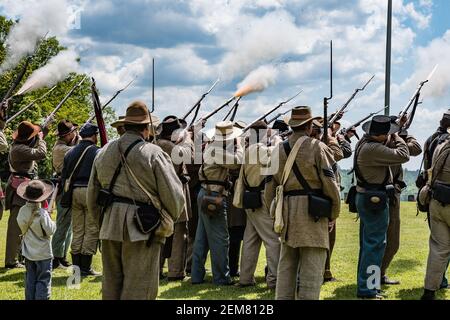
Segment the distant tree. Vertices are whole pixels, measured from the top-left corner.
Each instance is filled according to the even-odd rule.
[[[86,122],[93,111],[91,96],[90,81],[85,81],[81,87],[76,90],[56,116],[55,123],[51,125],[50,133],[46,139],[49,151],[47,159],[39,164],[39,175],[43,177],[50,177],[52,173],[51,150],[57,138],[55,135],[56,125],[61,119],[67,119],[73,122],[81,125]],[[42,101],[37,102],[35,106],[23,114],[18,118],[9,124],[5,131],[8,138],[9,138],[20,122],[26,120],[30,121],[36,124],[41,124],[68,92],[76,83],[80,82],[84,75],[72,73],[66,80],[59,83],[54,91]],[[51,58],[55,56],[61,51],[65,49],[54,36],[43,41],[40,45],[27,70],[24,78],[19,86],[23,84],[32,72],[45,65]],[[14,98],[8,113],[11,116],[36,99],[45,93],[50,88],[43,88],[25,95]],[[16,67],[0,75],[0,97],[4,96],[13,82],[16,76],[23,68],[26,58],[24,58]],[[4,61],[7,51],[4,44],[9,31],[14,24],[14,22],[0,15],[0,64]],[[112,121],[115,117],[114,109],[108,108],[106,113],[107,121]]]

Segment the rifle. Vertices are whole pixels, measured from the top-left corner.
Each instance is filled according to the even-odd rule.
[[[254,121],[249,125],[245,128],[244,127],[244,132],[248,131],[252,125],[254,125],[256,122],[264,120],[265,118],[279,109],[283,106],[290,102],[297,97],[304,91],[302,90],[300,90],[296,95],[287,100],[282,102],[278,105],[262,116]],[[291,111],[289,109],[286,113],[282,114],[281,113],[274,118],[270,121],[267,123],[269,124],[273,122],[280,117],[285,114]]]
[[[290,110],[288,110],[282,113],[279,113],[274,117],[268,121],[268,125],[272,124],[274,122],[280,118],[281,117],[289,113],[290,112],[292,111]]]
[[[117,91],[111,98],[111,99],[106,102],[105,105],[102,106],[102,111],[104,111],[109,104],[116,99],[118,95],[119,95],[124,91],[135,81],[137,77],[136,77],[131,81],[123,88]],[[84,125],[85,125],[92,122],[96,117],[96,115],[94,114],[86,121]]]
[[[330,45],[330,97],[325,97],[324,100],[324,118],[323,116],[324,122],[324,132],[323,137],[322,139],[325,144],[328,145],[328,127],[329,129],[328,120],[328,103],[333,97],[333,43],[331,40]]]
[[[210,88],[206,93],[204,93],[194,106],[190,109],[182,119],[182,120],[186,120],[189,116],[195,109],[195,114],[191,124],[192,125],[195,121],[199,111],[201,104],[203,101],[212,91],[217,85],[220,81],[220,79],[217,79],[216,81]]]
[[[157,142],[157,135],[154,128],[152,117],[152,113],[154,112],[155,108],[155,60],[153,57],[152,62],[152,108],[150,112],[149,110],[149,116],[150,120],[151,130],[154,134],[154,142]]]
[[[406,107],[401,111],[399,115],[399,119],[401,119],[408,114],[409,111],[412,106],[412,110],[410,114],[409,118],[405,124],[401,127],[401,131],[404,131],[409,129],[412,124],[417,108],[417,107],[420,103],[419,100],[421,95],[421,91],[425,84],[429,82],[436,71],[438,67],[438,65],[436,65],[433,69],[432,71],[427,78],[427,79],[421,82],[420,83],[412,98],[410,100]]]
[[[61,101],[44,121],[41,126],[42,129],[47,128],[52,121],[57,112],[61,109],[65,102],[70,98],[77,88],[78,88],[85,82],[88,77],[87,74],[80,82],[73,87]]]
[[[355,135],[358,139],[359,141],[359,137],[357,133],[356,134],[356,129],[368,120],[374,116],[377,115],[388,108],[389,108],[389,106],[385,106],[385,107],[377,111],[372,113],[355,123],[348,127],[348,129],[345,128],[340,131],[340,134],[345,136],[349,131],[355,131]],[[347,141],[349,140],[348,138]]]
[[[28,56],[23,67],[10,87],[5,95],[2,100],[2,103],[12,97],[13,93],[22,80],[24,76],[31,61],[32,57],[33,56]]]
[[[97,121],[97,125],[99,129],[101,147],[104,147],[108,142],[105,123],[103,118],[102,109],[99,97],[97,88],[96,87],[96,83],[94,78],[92,78],[92,83],[91,87],[92,91],[92,96],[95,114],[95,115]]]
[[[224,121],[226,121],[231,114],[231,116],[230,121],[234,122],[239,107],[239,103],[242,98],[243,97],[239,97],[236,102],[233,106],[229,111],[223,120]]]
[[[28,105],[19,111],[11,117],[7,119],[6,124],[7,125],[13,121],[22,114],[35,105],[35,103],[43,99],[56,89],[57,85],[54,86],[44,94],[38,98],[33,101]]]
[[[208,120],[223,109],[230,105],[231,103],[237,99],[237,97],[234,97],[233,95],[233,97],[229,99],[226,103],[214,110],[204,117],[201,118],[198,122],[202,121],[206,121]]]
[[[354,99],[357,95],[358,93],[364,91],[369,84],[374,79],[375,75],[373,75],[366,83],[362,88],[357,88],[350,98],[347,101],[334,115],[329,121],[329,127],[333,127],[334,124],[342,113],[347,109],[350,104]]]

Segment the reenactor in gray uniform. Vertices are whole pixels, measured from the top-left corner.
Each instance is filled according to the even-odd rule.
[[[435,300],[435,292],[441,288],[442,280],[447,268],[450,257],[450,139],[448,136],[446,141],[437,146],[433,156],[432,166],[428,182],[432,191],[431,201],[429,205],[431,232],[429,244],[429,253],[425,281],[425,288],[422,300]]]
[[[365,299],[381,299],[380,291],[381,279],[381,267],[386,245],[386,240],[389,221],[389,204],[395,196],[392,173],[390,167],[408,162],[410,155],[408,147],[404,140],[398,136],[399,126],[390,122],[391,118],[387,116],[375,116],[372,120],[365,123],[362,128],[366,134],[358,143],[355,151],[354,166],[357,182],[355,202],[360,219],[360,249],[357,282],[357,297]],[[385,143],[390,135],[393,142],[394,147],[390,148]],[[369,278],[374,275],[374,285],[369,285]]]
[[[396,285],[400,284],[400,281],[389,279],[386,274],[386,272],[390,264],[393,260],[400,247],[400,215],[401,191],[407,187],[403,179],[403,165],[393,165],[391,168],[395,190],[395,197],[393,201],[389,203],[389,225],[387,233],[387,243],[381,269],[381,284],[390,285]],[[407,144],[411,157],[419,156],[422,152],[422,148],[415,138],[406,134],[400,136],[405,142]],[[387,144],[390,147],[396,147],[391,138]],[[391,117],[391,121],[395,122],[397,121],[397,117]]]
[[[56,199],[57,216],[56,219],[56,231],[52,238],[52,249],[54,257],[53,262],[53,269],[60,267],[58,266],[67,267],[71,265],[66,258],[72,240],[71,211],[69,208],[64,208],[60,206],[61,194],[60,192]],[[67,120],[62,120],[58,125],[57,135],[58,139],[52,150],[52,154],[53,168],[58,179],[60,178],[63,167],[65,155],[75,146],[77,145],[80,139],[77,133],[78,126]],[[58,191],[62,191],[60,187]]]
[[[46,159],[47,149],[46,143],[44,140],[44,134],[39,126],[26,121],[19,124],[18,128],[13,134],[13,143],[10,149],[9,160],[11,174],[6,187],[6,209],[11,211],[8,222],[7,237],[5,260],[5,267],[10,269],[24,267],[17,260],[20,244],[20,237],[21,231],[17,223],[17,216],[20,209],[26,202],[17,195],[16,191],[18,186],[23,182],[36,178],[37,172],[37,161]]]
[[[173,167],[171,158],[159,147],[146,141],[154,131],[150,126],[152,116],[143,102],[135,102],[127,109],[126,116],[123,120],[126,132],[120,139],[111,142],[102,149],[95,159],[88,187],[87,201],[89,213],[98,224],[102,246],[103,277],[102,282],[102,295],[104,300],[137,300],[156,299],[159,285],[159,260],[161,247],[167,237],[173,233],[173,221],[177,221],[185,206],[183,187]],[[161,222],[156,229],[157,221],[158,216]]]
[[[312,122],[318,118],[313,118],[309,107],[298,107],[293,109],[289,124],[293,131],[292,135],[283,143],[279,145],[272,155],[272,161],[278,154],[279,168],[272,181],[267,184],[265,191],[266,204],[271,205],[271,213],[275,218],[275,231],[280,232],[281,240],[281,250],[278,268],[276,295],[276,300],[319,300],[329,244],[329,224],[333,225],[339,214],[341,204],[339,190],[334,171],[335,161],[332,153],[328,147],[318,140],[310,137],[312,130]]]
[[[167,257],[162,255],[161,263],[163,266],[165,258],[168,258],[168,281],[174,281],[183,280],[186,275],[185,271],[186,267],[187,243],[188,231],[188,222],[191,217],[191,204],[189,188],[189,179],[187,170],[184,162],[192,163],[193,153],[193,143],[187,131],[182,130],[182,125],[179,119],[173,115],[165,118],[158,129],[158,137],[156,144],[172,158],[174,168],[183,186],[184,195],[186,200],[186,205],[181,215],[175,223],[174,229],[174,233],[171,240],[166,242],[166,246],[171,246],[162,251],[168,251]]]
[[[450,109],[446,112],[445,112],[440,122],[440,125],[436,132],[430,137],[427,140],[424,147],[424,175],[418,181],[418,186],[422,187],[427,179],[426,174],[428,170],[432,167],[433,156],[437,146],[444,142],[449,135],[450,135],[447,131],[450,126]],[[444,274],[441,285],[441,288],[445,288],[449,287],[448,280]],[[430,218],[430,214],[431,213],[427,212],[428,220],[429,227],[431,228]],[[450,258],[449,263],[450,265]]]
[[[252,125],[249,140],[249,145],[246,150],[245,155],[245,162],[242,167],[235,187],[234,204],[237,208],[244,208],[247,216],[247,223],[244,236],[242,253],[241,258],[241,267],[239,284],[241,287],[252,286],[256,284],[254,276],[258,262],[259,255],[261,250],[261,245],[263,242],[266,249],[267,269],[267,274],[266,278],[267,286],[271,289],[275,289],[277,276],[278,264],[280,253],[280,242],[278,236],[273,229],[273,219],[269,213],[269,207],[264,201],[263,195],[265,187],[267,175],[267,169],[270,163],[270,155],[273,150],[282,141],[278,136],[278,143],[273,146],[267,146],[270,135],[267,125],[263,120]]]
[[[233,284],[230,274],[228,253],[229,249],[229,236],[227,218],[226,198],[231,187],[229,180],[230,170],[239,170],[243,159],[243,150],[240,137],[243,131],[234,127],[232,122],[226,121],[216,124],[216,132],[212,142],[205,148],[204,157],[204,163],[200,170],[199,175],[202,186],[198,196],[199,219],[193,251],[191,278],[192,284],[199,284],[204,282],[206,257],[209,249],[211,253],[213,280],[215,285],[229,285]]]

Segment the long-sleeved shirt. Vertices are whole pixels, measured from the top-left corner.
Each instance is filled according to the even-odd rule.
[[[301,147],[296,157],[295,162],[311,189],[316,190],[320,190],[332,201],[332,218],[335,219],[339,217],[341,201],[339,189],[333,169],[335,162],[333,154],[328,146],[316,139],[312,138],[307,138]],[[281,237],[282,241],[291,247],[297,248],[302,247],[329,248],[329,242],[328,219],[320,219],[317,223],[309,213],[308,196],[285,196],[284,201],[283,218],[285,226],[282,232]],[[278,161],[278,168],[277,173],[273,176],[273,180],[266,185],[264,195],[266,204],[271,205],[274,198],[276,187],[282,183],[282,175],[288,158],[283,146],[281,143],[274,151],[271,156],[271,162]],[[295,175],[292,169],[284,188],[284,192],[303,190],[302,186]],[[306,132],[294,132],[288,140],[291,149],[299,139],[306,136]]]
[[[73,144],[67,144],[64,140],[60,139],[59,139],[54,146],[52,152],[52,157],[53,167],[57,175],[61,175],[61,173],[63,169],[64,159],[66,154],[75,147],[76,144],[72,145]]]
[[[13,143],[10,149],[10,155],[9,155],[11,171],[17,173],[29,174],[33,173],[37,171],[37,161],[43,160],[46,158],[47,150],[46,142],[44,140],[38,139],[34,148],[24,144]]]
[[[436,149],[439,144],[442,143],[449,134],[447,131],[447,128],[439,127],[437,131],[430,137],[429,137],[425,143],[424,150],[424,169],[425,171],[431,168],[432,166],[433,156]]]
[[[89,182],[90,177],[94,160],[98,152],[99,148],[90,141],[84,140],[68,152],[64,158],[64,163],[61,176],[61,180],[64,182],[67,178],[68,179],[74,170],[76,165],[82,154],[87,148],[91,148],[85,154],[76,171],[73,175],[71,181],[72,185],[79,187],[87,187]]]
[[[40,261],[54,258],[53,257],[51,242],[51,237],[56,230],[56,225],[52,220],[46,210],[42,209],[39,204],[27,202],[20,210],[17,217],[18,224],[23,235],[22,248],[22,253],[24,257],[31,261]]]
[[[409,152],[411,157],[415,157],[420,155],[422,152],[422,148],[421,146],[414,137],[410,136],[408,136],[405,141],[408,147]],[[395,165],[391,166],[392,176],[393,174],[394,183],[399,183],[403,184],[403,166],[401,165]],[[396,147],[392,144],[390,144],[390,147]],[[399,188],[401,192],[401,186]]]
[[[392,183],[392,176],[390,167],[403,164],[409,161],[410,157],[410,153],[407,145],[403,139],[396,135],[392,136],[394,148],[391,148],[382,143],[377,142],[373,140],[366,134],[359,142],[356,148],[355,157],[357,157],[357,165],[362,178],[369,184],[378,185],[383,183],[389,174],[389,182]],[[358,177],[358,184],[361,185],[364,181],[360,181],[360,177]],[[362,192],[363,191],[360,187],[358,191]]]
[[[225,182],[229,174],[229,170],[239,170],[243,161],[244,151],[242,145],[238,144],[234,147],[234,153],[223,148],[222,142],[213,142],[206,147],[204,154],[204,163],[200,169],[199,176],[200,181],[216,181]],[[202,187],[213,192],[222,192],[223,195],[227,196],[228,194],[227,190],[225,190],[223,186],[217,185],[208,185],[202,182]]]
[[[131,144],[138,140],[143,140],[131,150],[126,160],[129,166],[139,181],[148,192],[153,195],[154,199],[149,199],[148,195],[141,189],[132,175],[123,167],[112,190],[115,196],[122,197],[144,203],[151,203],[157,208],[165,211],[176,221],[184,209],[185,203],[182,185],[174,169],[170,158],[160,147],[144,141],[138,133],[127,132],[119,139],[111,142],[101,149],[94,161],[87,192],[87,202],[89,214],[100,225],[101,208],[97,204],[97,199],[100,189],[109,187],[113,176],[120,162],[120,152],[124,153]],[[135,205],[124,203],[116,202],[105,210],[99,236],[100,240],[106,240],[122,242],[127,240],[124,230],[128,230],[129,242],[148,241],[149,235],[140,232],[134,223]],[[163,239],[155,237],[155,241],[163,242]]]
[[[266,178],[268,176],[276,172],[270,172],[270,157],[275,147],[268,147],[262,143],[257,143],[246,148],[245,155],[245,162],[242,166],[239,177],[236,183],[233,203],[235,207],[243,208],[243,198],[245,191],[248,187],[254,188],[255,187],[259,187]]]

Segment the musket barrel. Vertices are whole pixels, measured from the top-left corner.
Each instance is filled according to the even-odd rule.
[[[7,125],[13,121],[22,114],[34,106],[36,102],[41,100],[47,96],[56,89],[57,85],[54,86],[48,91],[43,95],[35,100],[25,107],[19,111],[11,117],[6,120],[6,125]]]
[[[46,119],[42,125],[43,128],[47,127],[49,119],[55,115],[62,107],[69,98],[70,98],[77,88],[78,88],[85,82],[88,77],[87,74],[82,80],[71,89],[63,99]]]
[[[237,97],[233,97],[230,99],[224,104],[218,108],[211,112],[206,116],[201,119],[205,121],[209,119],[226,107],[232,102],[237,99]]]

